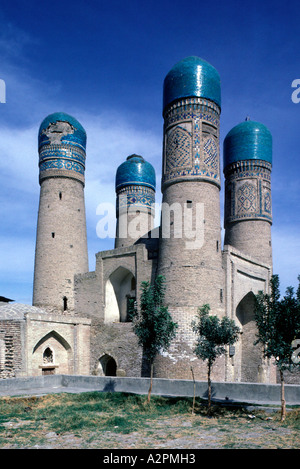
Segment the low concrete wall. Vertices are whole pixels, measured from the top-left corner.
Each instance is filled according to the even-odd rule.
[[[94,391],[124,392],[140,394],[147,394],[150,382],[149,378],[108,377],[88,376],[61,375],[50,375],[46,376],[21,378],[12,378],[0,380],[0,395],[43,394],[57,392],[75,392]],[[272,404],[280,405],[280,385],[254,383],[212,382],[212,399],[228,402],[243,402],[255,404]],[[153,382],[152,394],[168,396],[183,396],[192,397],[194,392],[194,383],[190,380],[172,380],[155,378]],[[285,385],[285,395],[287,404],[292,405],[300,405],[300,385]],[[204,381],[196,381],[195,386],[195,393],[197,397],[207,398],[207,383]]]

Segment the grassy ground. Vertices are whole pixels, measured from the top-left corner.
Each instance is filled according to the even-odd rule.
[[[116,393],[89,392],[78,394],[51,394],[39,397],[9,398],[0,398],[0,449],[36,448],[41,449],[93,449],[97,448],[108,449],[152,449],[211,449],[231,448],[238,449],[271,449],[280,448],[299,449],[300,407],[289,411],[285,422],[280,422],[280,412],[267,412],[256,407],[255,411],[242,408],[229,408],[214,406],[212,416],[207,415],[206,406],[197,401],[194,414],[192,414],[192,398],[168,398],[152,396],[148,405],[145,396]]]

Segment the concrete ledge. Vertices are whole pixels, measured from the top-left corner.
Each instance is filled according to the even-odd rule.
[[[0,396],[35,395],[63,392],[75,393],[92,391],[123,392],[139,394],[147,394],[150,382],[150,378],[109,377],[63,375],[49,375],[36,377],[14,378],[4,379],[0,380]],[[220,382],[212,382],[212,399],[231,403],[244,402],[248,404],[265,405],[280,405],[280,384],[275,384]],[[190,380],[174,380],[155,378],[153,381],[152,393],[156,395],[173,396],[192,397],[194,392],[194,383]],[[285,397],[288,405],[300,405],[300,385],[285,385]],[[196,381],[195,386],[195,396],[205,399],[207,398],[207,383],[204,381]]]

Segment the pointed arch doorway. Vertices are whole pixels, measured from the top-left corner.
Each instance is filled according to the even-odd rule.
[[[105,290],[105,313],[104,317],[106,323],[113,322],[126,322],[130,320],[128,314],[128,312],[130,301],[134,301],[136,296],[136,281],[134,275],[127,269],[123,267],[118,267],[109,277],[106,283]]]
[[[240,350],[240,381],[245,382],[262,382],[261,375],[262,371],[263,359],[260,345],[253,345],[257,338],[256,336],[257,330],[255,319],[255,297],[252,291],[246,294],[239,303],[236,309],[236,316],[241,326],[242,333],[239,346]]]

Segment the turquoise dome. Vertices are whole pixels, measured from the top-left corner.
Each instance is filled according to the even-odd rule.
[[[38,138],[39,147],[52,143],[58,143],[74,145],[79,147],[85,151],[86,147],[86,132],[80,123],[73,117],[63,112],[57,112],[47,116],[42,122],[39,129]],[[61,128],[57,128],[58,123],[62,123],[66,123],[66,125],[59,124]]]
[[[224,164],[224,168],[230,164],[238,161],[249,160],[263,160],[272,164],[272,136],[269,130],[261,123],[249,120],[247,120],[235,126],[227,135],[224,140],[223,150]]]
[[[156,186],[156,180],[155,171],[152,165],[144,160],[145,159],[141,156],[133,154],[127,157],[126,161],[121,164],[118,168],[116,174],[115,187],[117,191],[127,186],[136,185],[149,187],[155,190]]]
[[[174,66],[166,76],[164,81],[163,96],[163,109],[164,109],[173,102],[178,99],[192,97],[200,97],[208,99],[216,103],[221,109],[221,98],[220,77],[216,69],[210,64],[204,60],[196,56],[192,56],[184,59],[174,65]]]

